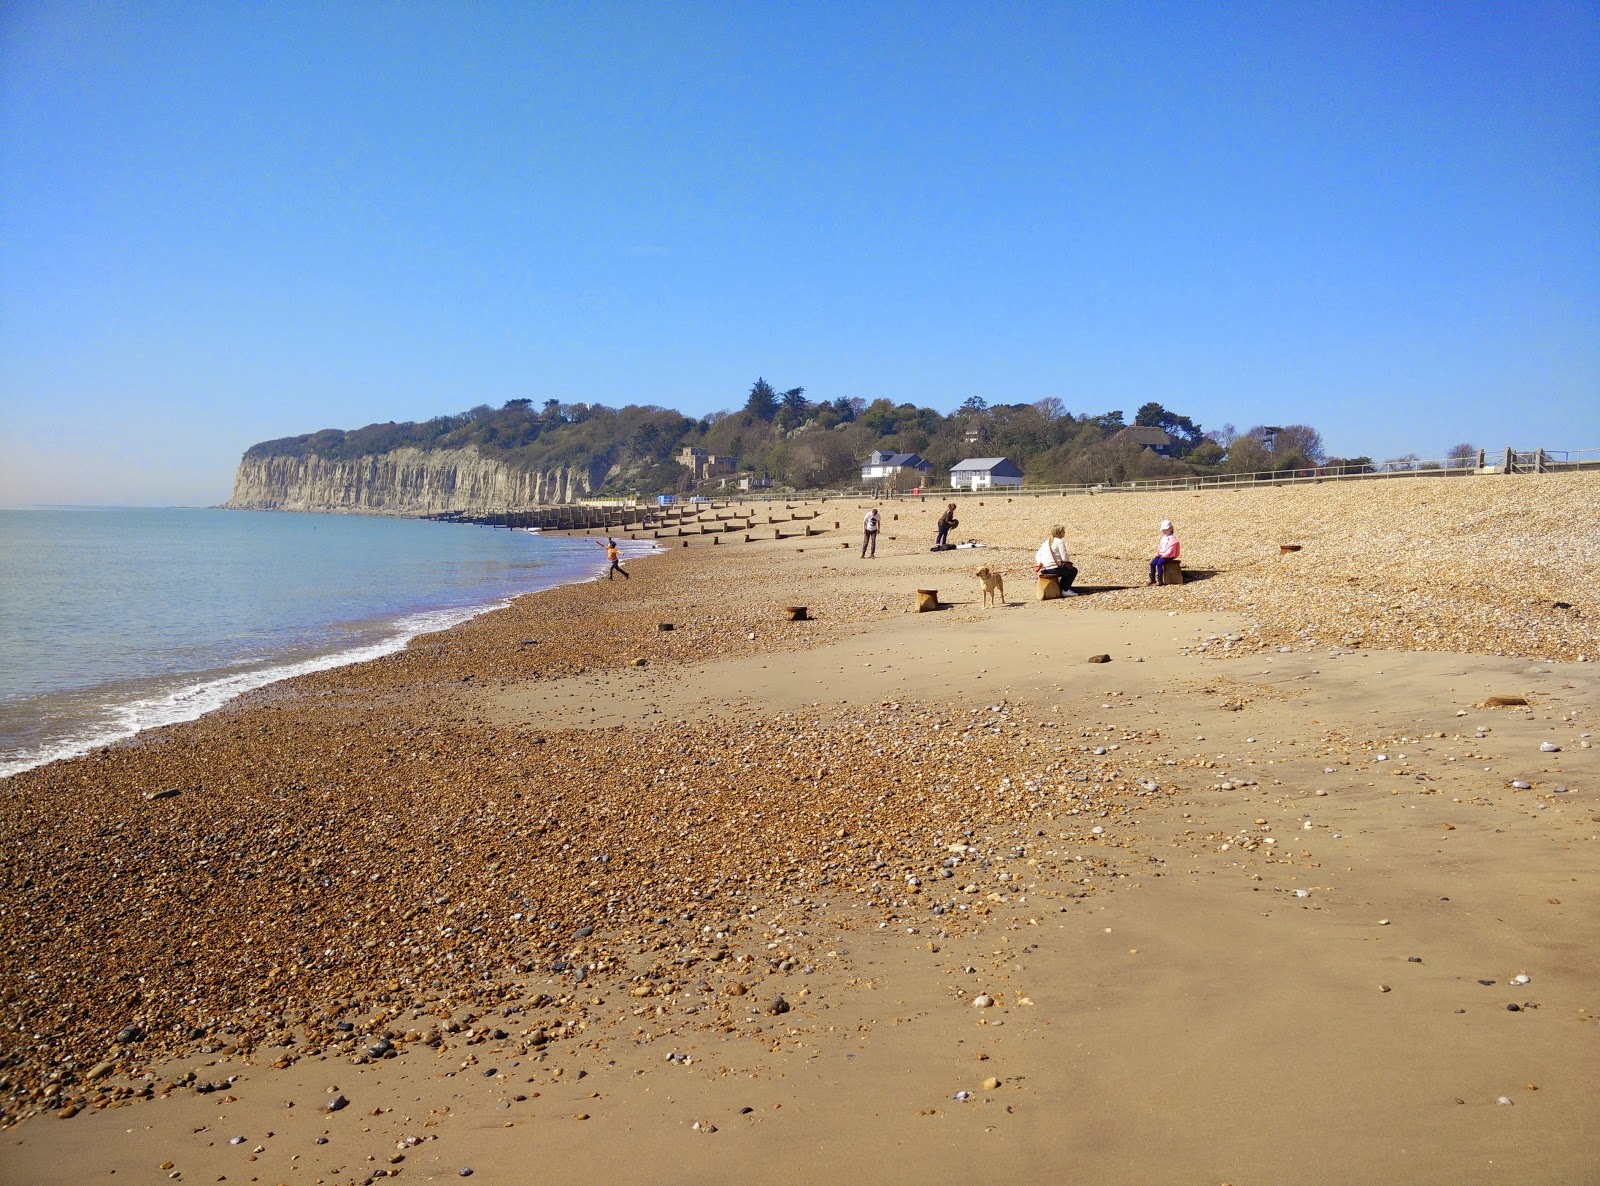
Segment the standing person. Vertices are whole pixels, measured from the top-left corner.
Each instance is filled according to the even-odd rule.
[[[945,550],[951,546],[948,542],[948,533],[955,527],[959,525],[959,520],[955,517],[956,506],[955,502],[950,502],[937,522],[937,530],[935,550]]]
[[[1180,544],[1175,534],[1173,525],[1170,520],[1162,520],[1160,527],[1160,535],[1155,556],[1150,563],[1150,577],[1147,585],[1160,585],[1163,581],[1164,568],[1167,561],[1177,559],[1180,552]]]
[[[600,545],[605,549],[610,565],[607,571],[607,581],[613,580],[615,575],[619,573],[626,579],[631,580],[631,576],[622,566],[617,546],[613,538],[608,537],[604,545]]]
[[[1071,587],[1079,571],[1071,564],[1064,542],[1065,527],[1061,525],[1054,525],[1051,530],[1051,534],[1038,549],[1035,560],[1039,575],[1060,580],[1062,596],[1079,596]]]
[[[881,521],[879,510],[874,507],[869,509],[864,518],[864,534],[860,558],[875,557],[875,548]]]

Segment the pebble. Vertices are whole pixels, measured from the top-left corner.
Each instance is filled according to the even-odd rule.
[[[336,1094],[329,1097],[323,1106],[323,1110],[330,1113],[339,1111],[348,1106],[349,1102],[347,1098],[342,1094]]]
[[[973,1007],[982,1009],[991,1007],[994,1003],[993,998],[985,993],[975,998],[973,1002]]]
[[[1531,789],[1531,784],[1524,780],[1513,780],[1509,785],[1514,789]]]
[[[1526,974],[1519,974],[1511,978],[1510,983],[1514,985],[1525,985],[1531,982],[1531,977]]]
[[[1541,752],[1553,753],[1560,752],[1562,747],[1552,742],[1543,742],[1540,746]]]

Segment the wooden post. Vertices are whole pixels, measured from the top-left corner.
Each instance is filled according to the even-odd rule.
[[[1043,601],[1061,598],[1060,580],[1056,577],[1040,575],[1037,580],[1037,600]]]
[[[938,590],[918,589],[916,593],[916,613],[935,611],[939,608]]]

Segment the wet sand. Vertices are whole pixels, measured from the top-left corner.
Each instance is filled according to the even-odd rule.
[[[822,503],[810,539],[701,538],[630,566],[635,578],[539,593],[383,660],[272,686],[200,721],[6,780],[3,1003],[7,1034],[0,1178],[41,1183],[104,1179],[329,1183],[472,1176],[491,1181],[923,1181],[955,1172],[1017,1182],[1588,1182],[1600,1174],[1596,850],[1597,597],[1576,524],[1597,521],[1600,480],[1561,476],[1190,495],[963,502],[957,537],[987,548],[928,554],[938,503],[887,502],[877,560],[858,560],[860,505]],[[1035,602],[1028,559],[1052,521],[1065,522],[1085,597]],[[1197,580],[1177,589],[1141,587],[1159,518],[1174,517]],[[982,561],[1006,570],[1008,605],[984,608],[971,570]],[[945,609],[912,613],[915,589],[938,588]]]

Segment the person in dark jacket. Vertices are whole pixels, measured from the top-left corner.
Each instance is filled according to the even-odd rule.
[[[937,522],[937,531],[935,547],[938,550],[944,550],[952,546],[948,542],[949,532],[960,524],[955,515],[956,507],[955,502],[950,502]]]

